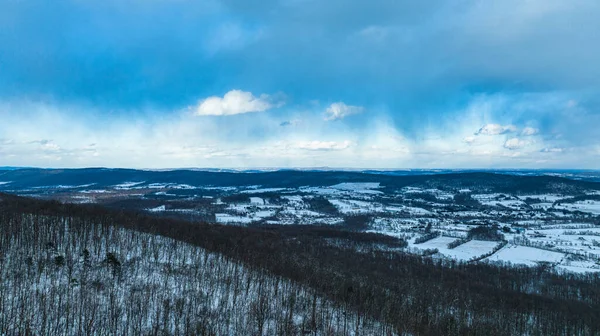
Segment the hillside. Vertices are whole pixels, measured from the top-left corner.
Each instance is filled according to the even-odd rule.
[[[402,252],[403,241],[337,229],[323,230],[313,226],[296,228],[277,226],[251,228],[193,223],[132,213],[108,211],[100,207],[63,204],[2,195],[0,205],[2,272],[2,320],[0,325],[6,333],[30,330],[35,332],[81,328],[137,334],[139,330],[162,334],[203,334],[204,330],[212,330],[215,335],[256,334],[262,325],[264,334],[355,334],[358,327],[358,334],[475,335],[555,334],[592,335],[600,332],[600,276],[557,274],[544,267],[534,268],[455,263]],[[267,315],[259,315],[261,305],[270,307]],[[126,313],[137,318],[124,320]]]
[[[332,301],[321,297],[312,289],[254,267],[245,266],[231,258],[196,246],[169,238],[108,225],[100,217],[55,215],[51,213],[38,214],[1,211],[0,217],[0,335],[213,335],[346,335],[387,334],[389,328],[366,317],[350,312]]]

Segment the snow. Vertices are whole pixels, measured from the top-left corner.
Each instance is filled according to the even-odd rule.
[[[517,197],[521,199],[522,200],[524,200],[528,198],[536,199],[540,199],[544,202],[548,202],[552,203],[559,200],[567,198],[568,197],[564,195],[552,194],[536,194],[534,195],[522,195]]]
[[[492,251],[500,242],[488,241],[479,241],[475,240],[469,241],[453,249],[448,249],[448,244],[454,242],[458,238],[442,236],[423,243],[413,245],[413,247],[421,249],[437,249],[440,254],[453,259],[465,261],[481,256]]]
[[[154,193],[154,195],[159,196],[176,196],[178,195],[168,193],[163,191],[159,192]]]
[[[365,213],[369,213],[383,210],[383,207],[379,204],[355,200],[348,200],[332,199],[328,201],[330,201],[341,213],[348,214]]]
[[[172,189],[188,190],[197,189],[196,187],[188,184],[169,184],[168,187]]]
[[[549,194],[514,195],[481,188],[461,189],[462,194],[468,192],[483,205],[481,209],[452,203],[458,188],[449,188],[450,192],[425,184],[420,187],[404,187],[399,191],[389,192],[378,182],[346,182],[330,185],[290,188],[269,188],[270,184],[249,186],[208,186],[194,187],[188,184],[166,183],[151,183],[147,181],[127,181],[104,190],[82,189],[78,193],[58,188],[80,188],[84,186],[55,186],[37,190],[43,197],[51,193],[61,193],[61,197],[75,203],[103,201],[115,197],[136,197],[146,201],[154,195],[161,196],[160,207],[155,203],[146,206],[148,212],[185,212],[214,215],[216,222],[226,224],[246,224],[259,221],[275,224],[340,224],[345,215],[370,214],[369,231],[413,239],[423,234],[422,229],[429,224],[444,235],[422,244],[409,244],[416,254],[420,250],[437,248],[439,252],[435,257],[467,261],[488,254],[497,246],[498,242],[471,241],[448,250],[447,245],[456,239],[466,237],[468,231],[476,225],[496,225],[509,227],[512,231],[504,235],[510,244],[487,259],[510,262],[517,264],[535,265],[540,261],[554,262],[556,270],[574,272],[597,271],[596,260],[600,260],[600,227],[593,224],[598,220],[590,215],[600,215],[600,201],[590,199],[571,203],[559,203],[574,196],[559,191]],[[339,213],[335,214],[314,211],[308,203],[309,198],[324,196],[335,206]],[[249,202],[224,204],[220,198],[242,193]],[[199,189],[217,191],[198,195],[182,195],[171,189]],[[283,202],[259,195],[259,193],[280,193]],[[196,202],[201,198],[213,198],[212,205],[207,202]],[[178,206],[180,201],[191,201],[192,205]],[[534,204],[524,203],[527,198],[537,199]],[[432,198],[417,195],[432,196],[442,201],[437,202]],[[574,255],[584,261],[576,263]],[[132,190],[138,190],[139,194],[132,194]],[[0,182],[1,186],[12,182]],[[29,194],[36,190],[28,189]],[[131,190],[124,193],[118,190]]]
[[[424,249],[435,249],[442,250],[447,249],[447,245],[450,243],[454,242],[457,238],[441,236],[430,240],[420,244],[415,244],[414,247],[418,247]]]
[[[235,187],[221,187],[207,186],[203,186],[205,187],[200,187],[200,189],[209,190],[215,190],[228,192],[235,191],[239,188]]]
[[[547,202],[543,202],[545,203],[541,203],[531,204],[531,207],[535,209],[539,209],[546,210],[552,207],[553,203]]]
[[[396,205],[394,206],[389,206],[385,208],[387,211],[398,212],[407,212],[414,215],[432,215],[433,213],[425,209],[416,207],[412,207],[400,205]]]
[[[381,188],[380,183],[362,182],[351,183],[347,182],[345,183],[340,183],[329,187],[331,188],[346,191],[350,191],[358,193],[375,194],[382,194],[382,192],[377,190],[371,190]]]
[[[97,183],[90,183],[92,184],[74,185],[60,185],[44,186],[34,187],[31,189],[69,189],[84,188],[92,186],[96,184]]]
[[[140,181],[142,182],[124,182],[120,184],[114,185],[115,189],[128,189],[138,185],[141,184],[145,183],[145,181]]]
[[[250,203],[253,204],[260,205],[264,205],[266,201],[259,197],[250,197]]]
[[[254,213],[253,212],[253,217],[257,219],[261,219],[273,216],[275,213],[275,211],[269,210],[260,210]]]
[[[166,206],[164,205],[159,206],[154,208],[147,209],[147,211],[154,212],[162,212],[166,211]]]
[[[279,192],[287,190],[286,188],[262,188],[260,189],[253,189],[243,190],[239,192],[241,193],[262,193]]]
[[[324,216],[320,213],[314,211],[303,209],[296,209],[286,208],[286,209],[280,212],[280,214],[285,215],[289,215],[299,217],[320,217]]]
[[[105,189],[99,189],[97,190],[86,190],[80,191],[80,193],[91,194],[100,194],[111,193],[113,192]]]
[[[600,272],[600,268],[594,268],[577,266],[563,265],[559,265],[558,264],[557,269],[566,271],[572,273],[595,273]]]
[[[286,195],[281,197],[288,200],[291,202],[303,203],[303,200],[301,196],[297,195]]]
[[[118,190],[142,189],[146,188],[149,189],[181,189],[186,190],[193,189],[197,189],[197,188],[188,184],[166,183],[151,183],[147,185],[143,185],[145,181],[139,182],[124,182],[120,184],[115,185],[114,188]]]
[[[74,201],[75,199],[74,203],[82,204],[86,204],[95,203],[95,202],[94,198],[86,196],[73,196]]]
[[[248,217],[244,216],[236,216],[228,214],[222,213],[219,213],[215,214],[217,224],[218,223],[228,224],[231,223],[248,223],[252,222],[252,219]]]
[[[554,209],[561,210],[578,211],[590,213],[597,215],[600,215],[600,201],[590,200],[583,201],[578,201],[574,203],[564,203],[559,205],[555,205]]]
[[[163,189],[168,187],[169,185],[170,184],[160,183],[152,183],[145,186],[146,188],[155,189]]]
[[[299,190],[302,192],[313,194],[322,195],[326,195],[331,196],[340,195],[344,194],[344,191],[342,190],[324,187],[301,187]]]
[[[464,244],[460,245],[452,250],[458,255],[471,256],[469,257],[479,256],[491,252],[500,243],[496,241],[487,241],[471,240]]]
[[[600,264],[589,261],[566,261],[565,265],[558,265],[556,269],[562,270],[573,273],[589,273],[594,272],[592,273],[600,272]]]
[[[493,255],[485,259],[487,260],[496,261],[509,262],[513,264],[522,264],[530,266],[535,266],[539,262],[560,263],[564,258],[566,254],[531,247],[525,246],[520,246],[509,244]]]

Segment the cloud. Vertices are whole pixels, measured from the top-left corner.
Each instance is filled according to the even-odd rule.
[[[342,102],[337,102],[339,103],[334,103],[329,106],[326,110],[325,115],[325,120],[331,121],[335,120],[339,120],[351,115],[357,114],[362,112],[365,108],[358,106],[353,106],[347,105]]]
[[[279,126],[284,127],[293,126],[297,126],[301,121],[297,119],[293,119],[295,120],[287,120],[280,123]]]
[[[36,140],[28,142],[31,144],[35,144],[39,145],[39,149],[46,152],[56,152],[61,151],[62,148],[51,140],[43,139],[41,140]]]
[[[269,95],[263,94],[256,98],[252,93],[239,90],[231,90],[222,97],[213,96],[205,99],[198,104],[196,111],[196,115],[203,116],[221,116],[232,115],[255,112],[261,112],[266,111],[272,108],[282,106],[283,102],[273,103]]]
[[[562,148],[556,147],[553,147],[549,148],[544,148],[539,152],[546,153],[561,153],[565,150]]]
[[[497,135],[511,133],[516,131],[516,127],[513,125],[488,124],[487,124],[479,129],[475,134],[476,135],[490,135],[488,136]]]
[[[463,142],[469,144],[471,144],[475,142],[476,141],[476,137],[472,136],[468,136],[464,138],[463,137]]]
[[[199,118],[180,110],[150,114],[153,110],[128,110],[107,120],[106,111],[90,105],[61,105],[54,102],[0,101],[0,132],[2,139],[11,139],[12,145],[0,145],[0,157],[4,159],[4,165],[74,167],[99,166],[145,168],[204,167],[308,167],[312,166],[390,168],[464,168],[475,167],[504,168],[508,167],[537,168],[594,168],[599,156],[589,155],[591,146],[598,143],[598,133],[582,136],[582,128],[558,129],[566,135],[561,138],[554,137],[556,126],[551,112],[531,114],[531,106],[539,106],[539,98],[527,96],[514,101],[504,98],[499,105],[491,104],[488,109],[472,108],[468,101],[461,107],[459,119],[455,114],[437,118],[428,126],[405,128],[391,117],[370,112],[369,118],[355,118],[338,123],[327,122],[315,109],[323,111],[323,107],[300,104],[279,113],[260,113],[248,118]],[[515,124],[518,130],[510,134],[496,136],[474,135],[473,131],[487,124],[489,120],[505,120],[501,125]],[[526,125],[535,125],[544,130],[544,136],[525,137],[520,134]],[[577,135],[588,142],[583,144],[573,143],[569,134]],[[587,118],[587,123],[574,125],[592,128],[597,124]],[[521,117],[512,115],[508,116],[503,111],[524,111]],[[559,126],[574,121],[561,115]],[[296,127],[281,127],[281,123],[293,125],[295,120],[302,120]]]
[[[522,148],[527,146],[531,144],[531,142],[517,138],[512,138],[507,140],[504,144],[504,148],[511,150],[521,149]]]
[[[539,130],[535,128],[531,127],[526,127],[521,131],[521,135],[524,136],[531,136],[535,135],[539,133]]]
[[[351,142],[346,140],[342,142],[330,141],[301,141],[294,144],[293,147],[299,149],[317,151],[322,151],[343,150],[348,148],[351,146]]]

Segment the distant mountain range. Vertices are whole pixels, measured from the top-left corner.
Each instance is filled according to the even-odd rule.
[[[217,170],[146,170],[101,168],[67,169],[5,168],[0,173],[0,190],[22,190],[34,188],[59,188],[63,189],[104,188],[134,182],[141,185],[152,184],[184,184],[192,187],[257,186],[268,188],[293,188],[303,186],[326,186],[349,182],[374,182],[379,183],[390,191],[409,186],[416,186],[430,188],[455,189],[464,188],[494,190],[505,192],[546,192],[570,190],[574,192],[591,189],[600,190],[600,172],[594,171],[572,170],[553,171],[547,170],[420,170],[383,171],[377,170],[351,171],[294,170],[290,169],[269,171],[251,170],[239,171]]]

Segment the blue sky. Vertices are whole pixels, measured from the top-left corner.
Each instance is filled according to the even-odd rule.
[[[0,2],[0,166],[82,167],[93,166],[149,168],[197,167],[297,167],[448,168],[600,168],[600,2],[593,0],[558,1],[554,0],[455,0],[425,1],[381,0],[260,0],[143,0],[65,1],[8,0]]]

